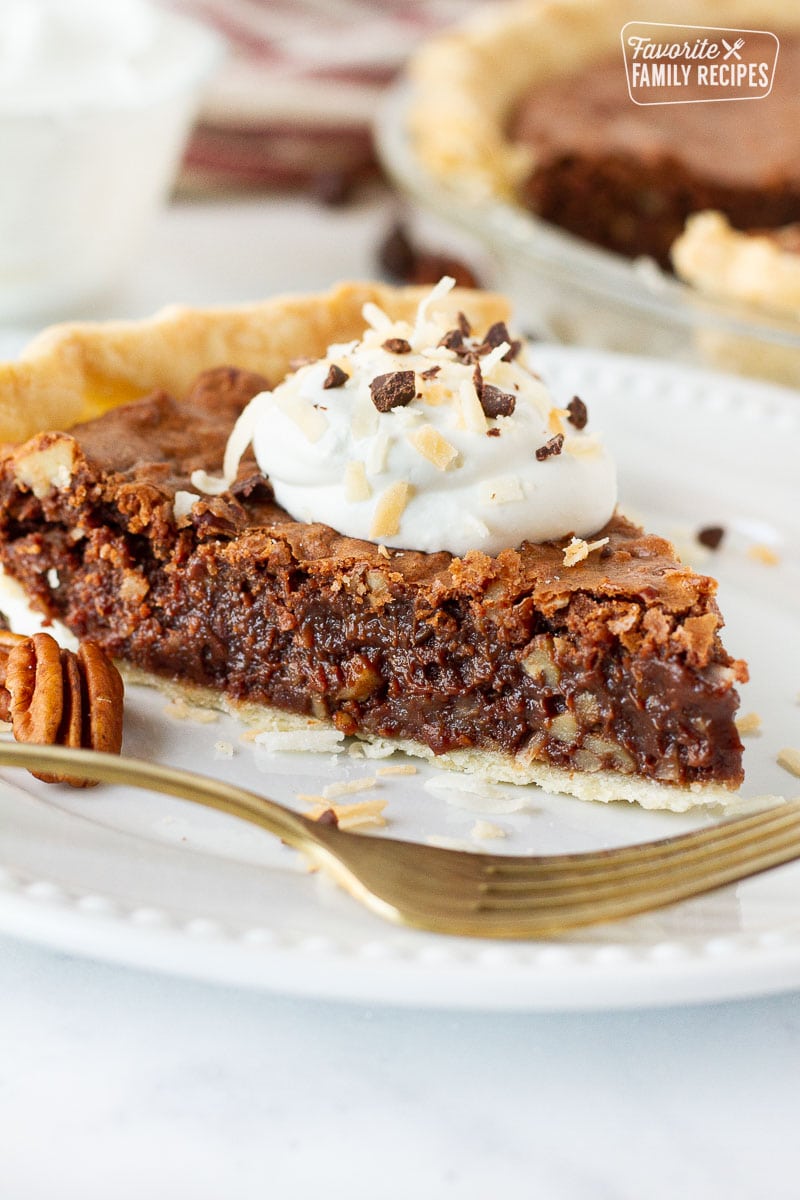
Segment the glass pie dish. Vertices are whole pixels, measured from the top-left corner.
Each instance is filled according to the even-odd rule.
[[[720,301],[702,294],[664,271],[652,259],[629,260],[565,232],[512,201],[496,198],[479,199],[432,174],[417,154],[408,127],[413,97],[411,81],[402,78],[388,93],[376,120],[376,143],[385,169],[400,191],[445,228],[466,236],[488,261],[489,276],[482,283],[497,287],[513,299],[518,321],[538,337],[548,341],[665,357],[800,387],[800,321],[740,304]]]

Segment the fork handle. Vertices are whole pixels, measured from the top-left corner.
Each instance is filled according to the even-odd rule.
[[[263,796],[221,781],[187,771],[134,758],[88,750],[0,741],[0,765],[64,773],[93,781],[132,786],[171,795],[199,803],[207,807],[226,812],[256,824],[296,848],[307,849],[318,837],[314,822]]]

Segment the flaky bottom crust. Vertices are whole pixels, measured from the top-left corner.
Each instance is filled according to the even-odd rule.
[[[664,810],[681,813],[697,808],[730,804],[735,794],[722,786],[693,784],[685,788],[646,781],[640,777],[604,770],[590,773],[566,770],[539,762],[525,756],[477,749],[460,749],[436,755],[427,745],[410,739],[379,737],[361,732],[354,739],[426,760],[440,769],[477,775],[486,782],[536,786],[548,792],[572,796],[578,799],[603,803],[626,801],[650,810]],[[171,698],[183,700],[192,705],[225,713],[260,731],[311,731],[332,729],[330,723],[247,701],[237,701],[225,694],[200,685],[169,680],[118,661],[118,667],[129,682],[159,689]],[[309,738],[309,751],[313,751],[313,739]]]

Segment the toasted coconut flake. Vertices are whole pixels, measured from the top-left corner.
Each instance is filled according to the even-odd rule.
[[[376,440],[381,436],[378,432],[379,413],[372,403],[368,389],[357,394],[353,406],[350,429],[353,439],[357,441],[363,438],[371,437],[377,434]]]
[[[596,457],[602,452],[602,444],[599,434],[592,433],[580,436],[568,435],[565,440],[564,450],[575,457],[581,458]]]
[[[755,712],[751,712],[738,717],[735,721],[736,728],[741,736],[750,736],[760,734],[762,729],[762,723],[760,715]]]
[[[379,306],[372,302],[366,302],[362,308],[362,315],[367,324],[374,330],[382,334],[392,328],[393,322],[385,312]]]
[[[378,555],[385,559],[390,559],[390,555],[388,549],[382,543],[378,547]]]
[[[296,424],[309,442],[316,443],[325,434],[330,424],[322,411],[310,402],[294,396],[281,396],[278,400],[278,405],[283,413]]]
[[[376,776],[372,775],[355,779],[340,781],[326,785],[323,789],[322,795],[325,800],[335,799],[340,796],[353,794],[371,789],[376,786],[377,781]]]
[[[409,442],[417,451],[421,455],[429,461],[439,470],[446,470],[453,465],[458,457],[458,450],[438,431],[430,423],[425,425],[406,436]]]
[[[364,464],[359,461],[350,461],[345,468],[344,482],[345,498],[349,503],[357,503],[369,499],[372,493],[370,485],[367,479]]]
[[[347,831],[353,831],[371,827],[376,828],[385,826],[387,822],[384,813],[388,801],[381,799],[371,799],[348,804],[330,804],[324,801],[318,804],[307,814],[310,819],[316,820],[326,811],[332,811],[336,818],[338,828]]]
[[[747,551],[748,557],[753,560],[768,566],[776,566],[781,562],[780,557],[773,548],[765,544],[756,543],[750,546]]]
[[[777,754],[777,761],[780,766],[794,775],[800,777],[800,750],[793,748],[784,748]]]
[[[376,776],[401,776],[413,775],[417,773],[417,767],[413,764],[396,764],[388,765],[376,768]]]
[[[492,373],[495,367],[500,363],[511,348],[511,344],[507,341],[503,341],[481,359],[481,370],[484,378],[488,378]]]
[[[507,831],[495,823],[482,819],[478,819],[473,826],[470,835],[474,841],[501,839],[507,836]]]
[[[571,567],[586,559],[590,553],[603,547],[609,542],[609,538],[605,537],[592,542],[587,542],[583,539],[573,537],[570,542],[563,550],[565,566]]]
[[[453,277],[444,275],[438,282],[431,291],[419,304],[411,339],[412,346],[423,344],[426,340],[423,335],[428,319],[428,313],[431,307],[439,300],[444,298],[456,285],[456,281]]]
[[[479,494],[482,504],[503,504],[524,500],[524,491],[520,479],[516,476],[510,475],[482,481],[479,487]]]
[[[382,537],[392,537],[398,535],[401,519],[410,498],[412,490],[410,484],[404,481],[397,481],[392,484],[382,493],[377,502],[370,532],[370,538],[375,539]]]
[[[232,742],[221,740],[214,743],[214,759],[232,759],[234,752],[234,748]]]
[[[386,468],[388,452],[391,444],[389,434],[382,429],[374,437],[366,456],[365,465],[366,471],[369,476],[374,476],[382,473]],[[372,413],[377,415],[373,405]]]
[[[550,411],[548,419],[548,429],[554,435],[566,435],[565,420],[569,415],[567,410],[553,406]]]
[[[458,399],[460,423],[462,427],[476,433],[485,434],[487,427],[487,419],[474,384],[471,379],[462,381],[459,388]]]

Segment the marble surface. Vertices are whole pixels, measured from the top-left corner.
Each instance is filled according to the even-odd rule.
[[[262,995],[96,963],[0,937],[0,1195],[6,1200],[183,1200],[249,1200],[266,1196],[349,1198],[535,1196],[551,1200],[672,1200],[679,1195],[713,1200],[788,1199],[797,1195],[796,1102],[800,1047],[800,1003],[796,994],[729,1004],[592,1014],[491,1014],[376,1008]],[[339,278],[373,275],[375,244],[393,216],[389,202],[374,196],[350,208],[331,212],[305,200],[175,205],[163,215],[135,277],[86,315],[137,316],[168,302],[223,303],[327,285]],[[0,333],[2,352],[21,346],[30,331],[19,328]]]
[[[797,1195],[796,1102],[800,1047],[800,1007],[795,996],[701,1008],[598,1014],[482,1015],[367,1008],[278,998],[196,984],[80,961],[0,938],[0,1194],[14,1200],[139,1200],[143,1197],[246,1200],[269,1196],[406,1200],[410,1196],[475,1198],[522,1195],[561,1200],[673,1200],[677,1195],[714,1200],[789,1199]]]

